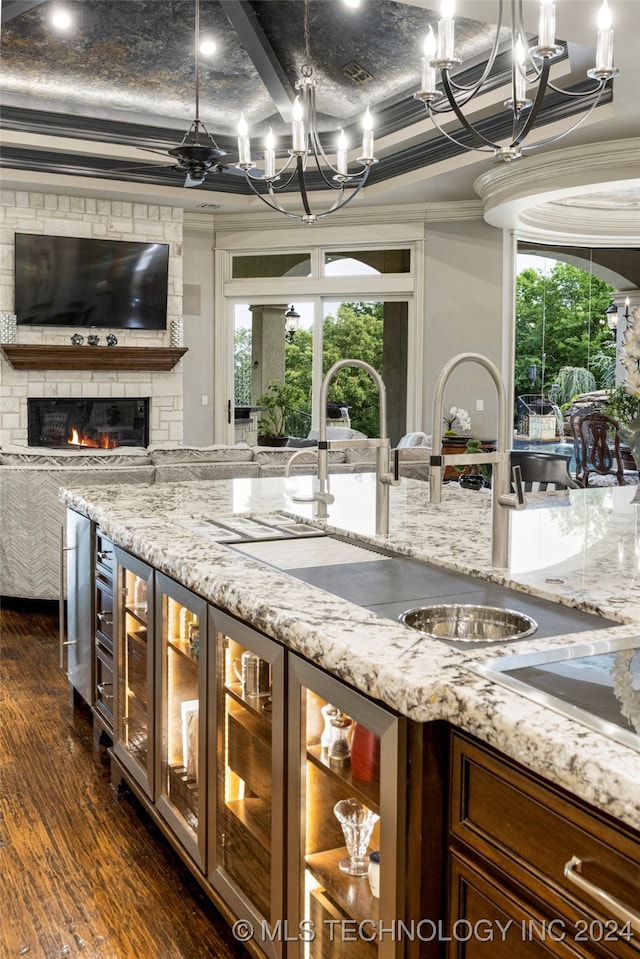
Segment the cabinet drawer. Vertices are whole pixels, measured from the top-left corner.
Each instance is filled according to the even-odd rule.
[[[112,584],[115,565],[115,557],[114,548],[112,542],[98,529],[96,532],[96,573],[98,577],[104,579]]]
[[[114,627],[114,617],[113,596],[111,588],[104,585],[97,580],[95,590],[96,601],[95,605],[96,627],[96,636],[103,645],[112,653],[113,651]]]
[[[582,892],[563,872],[573,856],[582,861],[582,877],[604,892],[637,911],[640,900],[640,837],[632,830],[610,823],[606,818],[500,756],[458,734],[454,734],[452,746],[452,777],[450,829],[453,842],[462,841],[500,869],[530,895],[547,907],[547,915],[562,916],[573,922],[595,917],[601,920],[615,920],[623,925],[597,893]],[[632,944],[621,941],[614,945],[612,954],[626,956],[640,954],[640,936],[637,932]],[[609,954],[607,949],[595,948],[595,954]]]
[[[113,730],[114,679],[113,668],[113,657],[100,646],[96,644],[95,659],[95,672],[96,682],[94,708],[112,732]]]
[[[561,920],[551,922],[532,910],[516,896],[503,888],[489,875],[478,869],[464,857],[453,853],[450,858],[450,916],[442,932],[442,939],[449,942],[447,949],[447,959],[549,959],[553,956],[577,958],[589,956],[589,952],[579,952]]]

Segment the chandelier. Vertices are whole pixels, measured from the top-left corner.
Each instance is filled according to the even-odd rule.
[[[442,0],[441,13],[436,36],[431,27],[425,41],[422,62],[421,88],[413,97],[424,102],[427,113],[440,133],[463,149],[492,152],[497,161],[509,162],[522,156],[527,151],[553,143],[577,128],[592,112],[608,82],[619,73],[613,66],[613,33],[607,0],[603,0],[598,17],[597,44],[595,66],[587,71],[587,76],[594,81],[593,87],[585,92],[574,92],[557,87],[550,80],[551,63],[564,53],[564,47],[555,41],[555,6],[552,0],[540,0],[537,45],[528,47],[521,0],[510,0],[511,96],[504,104],[511,116],[511,139],[507,146],[494,142],[464,116],[463,109],[476,94],[485,92],[501,45],[500,36],[503,23],[505,2],[499,0],[496,32],[489,57],[480,77],[467,85],[456,81],[451,73],[461,61],[455,55],[454,32],[454,0]],[[570,101],[584,105],[585,112],[565,132],[525,145],[525,140],[533,129],[547,90]],[[439,117],[453,111],[464,129],[456,136],[442,130]],[[442,89],[437,88],[438,70]]]
[[[264,171],[258,171],[252,159],[248,126],[242,113],[238,127],[238,141],[239,161],[236,165],[243,173],[252,192],[272,209],[306,224],[312,224],[343,207],[355,197],[366,183],[371,165],[376,162],[373,151],[374,141],[372,118],[368,106],[363,118],[362,155],[357,158],[360,168],[349,173],[347,160],[349,146],[343,129],[337,138],[335,164],[330,161],[322,145],[317,124],[316,101],[316,82],[310,62],[310,21],[309,0],[304,1],[304,35],[305,59],[295,88],[299,91],[292,108],[292,145],[287,158],[280,170],[276,172],[276,141],[270,128],[264,143]],[[321,212],[312,210],[309,197],[309,174],[317,170],[322,184],[336,193],[334,202]],[[279,195],[286,191],[295,179],[298,185],[300,209],[293,211],[288,209],[281,203]]]

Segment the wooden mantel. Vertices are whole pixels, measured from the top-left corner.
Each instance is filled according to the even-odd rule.
[[[13,368],[17,370],[30,370],[147,371],[169,372],[187,351],[187,348],[163,347],[119,347],[83,346],[16,344],[2,344],[2,351]]]

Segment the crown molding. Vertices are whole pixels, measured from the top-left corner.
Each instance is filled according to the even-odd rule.
[[[467,200],[463,201],[371,207],[358,209],[352,207],[347,211],[338,211],[316,226],[302,226],[299,222],[278,214],[259,212],[255,213],[229,214],[204,211],[200,213],[184,211],[184,233],[207,235],[212,236],[216,233],[274,230],[302,231],[316,243],[321,242],[322,230],[330,227],[369,227],[391,224],[411,225],[450,221],[481,220],[483,216],[483,206],[480,200]]]
[[[640,243],[637,208],[627,209],[565,205],[558,201],[582,195],[604,193],[620,190],[640,192],[640,138],[630,138],[555,151],[492,169],[478,178],[473,185],[483,204],[485,220],[493,226],[517,230],[520,236],[530,239],[574,243],[576,239],[608,245],[627,245]]]

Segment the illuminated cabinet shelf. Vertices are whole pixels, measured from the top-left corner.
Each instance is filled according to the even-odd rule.
[[[216,649],[215,689],[217,735],[214,754],[210,753],[210,767],[216,770],[215,803],[210,796],[209,880],[239,916],[257,928],[275,928],[285,915],[284,884],[285,865],[284,826],[285,820],[284,767],[286,734],[285,711],[285,651],[283,647],[225,613],[209,607],[209,634]],[[266,937],[261,944],[265,954],[275,957],[283,956],[283,942]]]
[[[398,773],[406,764],[407,723],[296,655],[290,655],[288,680],[289,696],[289,796],[299,798],[299,812],[290,817],[294,827],[289,833],[290,863],[297,862],[297,876],[290,875],[290,922],[297,928],[313,928],[313,941],[298,944],[299,959],[326,959],[333,956],[351,959],[385,959],[403,954],[403,945],[389,937],[376,937],[376,928],[389,927],[405,911],[403,878],[407,869],[406,846],[400,825],[405,821],[406,778]],[[338,802],[353,799],[376,817],[365,857],[374,849],[380,853],[380,899],[373,895],[367,875],[353,876],[341,870],[340,862],[348,857],[343,830],[333,810]],[[333,707],[347,726],[351,755],[342,765],[334,765],[326,741],[327,707]],[[344,938],[334,931],[366,927],[367,935]]]
[[[308,662],[254,628],[219,609],[168,576],[114,544],[113,549],[113,617],[101,598],[102,629],[113,628],[115,695],[111,770],[113,786],[128,785],[226,917],[245,921],[260,932],[247,948],[254,956],[279,959],[401,959],[404,945],[390,938],[344,942],[334,929],[341,924],[379,923],[388,927],[409,909],[406,875],[417,875],[422,839],[409,849],[405,831],[414,828],[407,802],[409,722]],[[345,837],[333,810],[337,802],[354,797],[377,816],[368,848],[381,850],[380,899],[373,896],[367,876],[351,876],[341,870],[339,862],[347,856]],[[349,718],[350,762],[336,767],[322,744],[323,708],[329,704]],[[357,731],[374,747],[369,765],[355,762]],[[96,550],[93,590],[106,589],[100,569],[106,562],[107,548]],[[294,932],[314,928],[314,939]],[[419,894],[419,882],[414,882],[411,895]],[[433,953],[421,952],[420,959],[431,959]]]
[[[115,586],[114,595],[116,634],[115,664],[114,755],[145,795],[152,801],[155,797],[155,741],[154,686],[155,652],[153,639],[154,633],[154,571],[150,566],[115,545]],[[102,588],[97,580],[96,589]]]
[[[155,674],[156,715],[159,719],[159,755],[156,762],[158,779],[156,808],[193,861],[203,873],[206,868],[205,853],[208,792],[207,759],[207,713],[208,707],[207,684],[207,604],[203,599],[162,573],[155,573],[156,645],[159,654]]]

